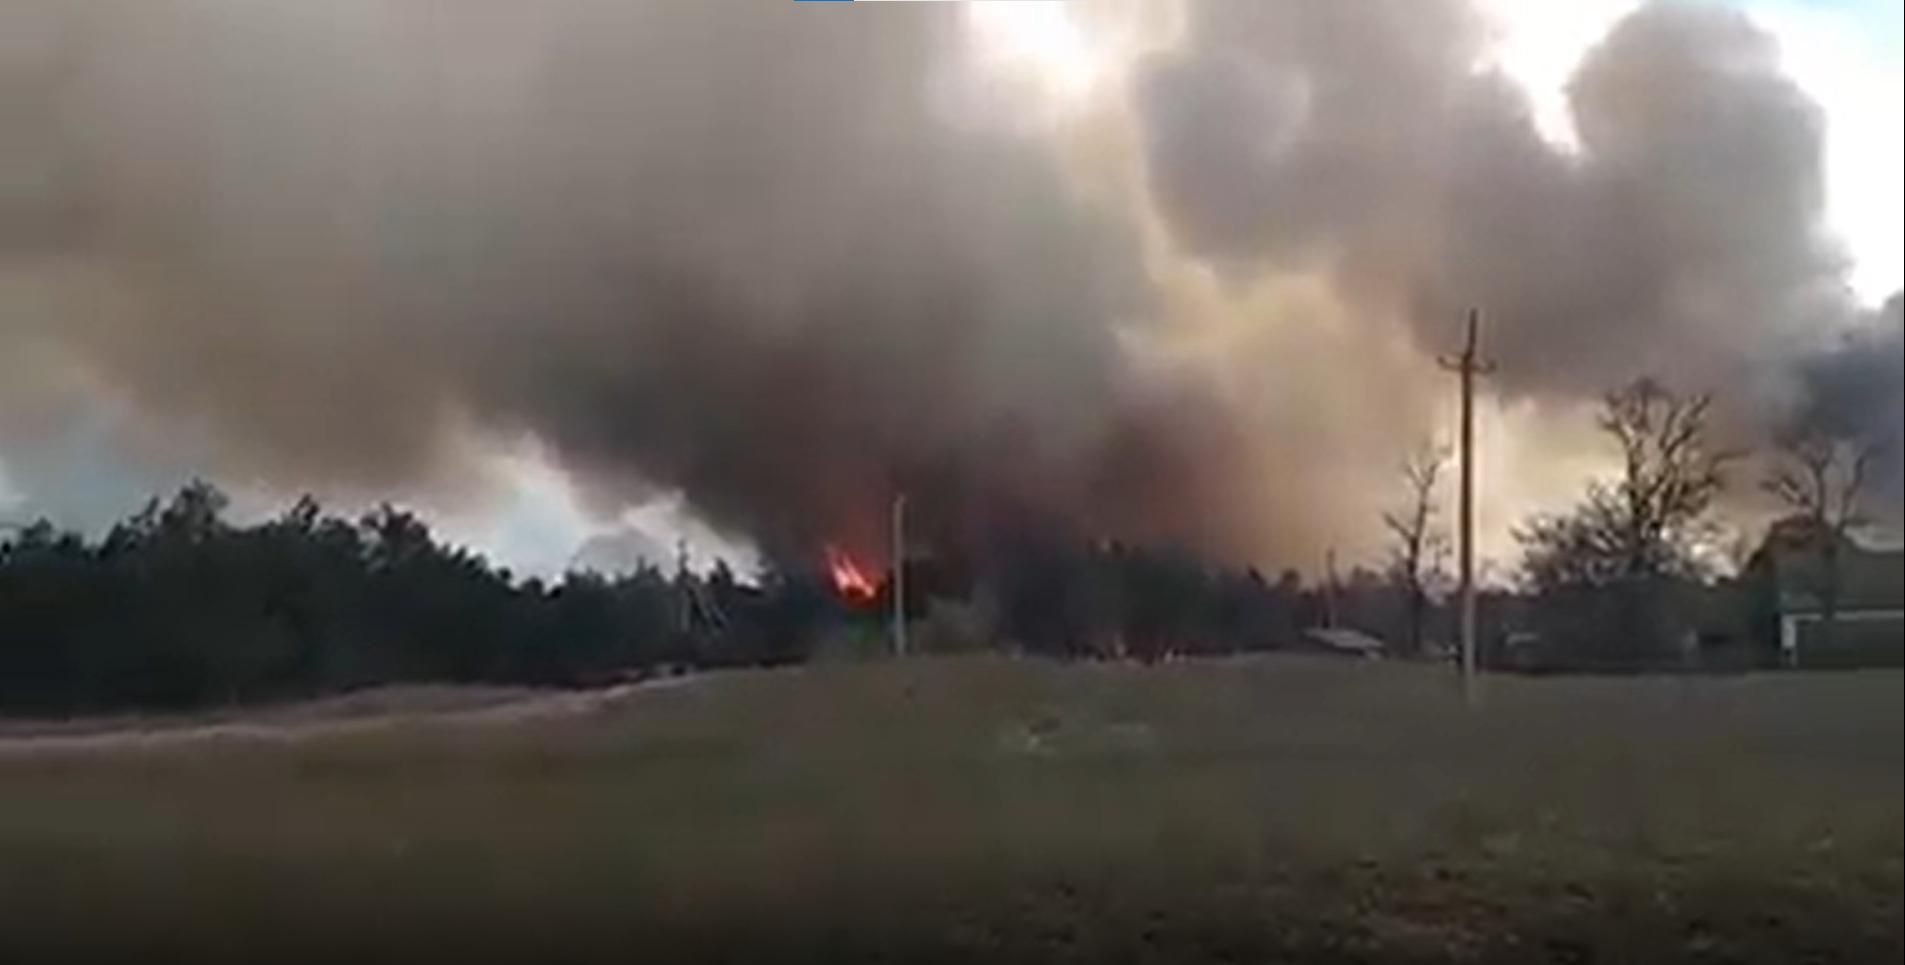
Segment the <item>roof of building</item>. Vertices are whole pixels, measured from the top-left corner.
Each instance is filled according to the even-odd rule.
[[[1353,629],[1343,628],[1311,628],[1305,631],[1305,635],[1315,642],[1330,650],[1344,653],[1371,656],[1379,655],[1386,649],[1381,641],[1369,635]]]
[[[1785,612],[1819,610],[1825,565],[1819,538],[1809,538],[1801,525],[1789,520],[1775,526],[1754,558],[1753,567],[1771,576],[1779,609]],[[1838,555],[1838,609],[1847,611],[1905,609],[1905,551],[1870,549],[1851,539],[1842,539]]]

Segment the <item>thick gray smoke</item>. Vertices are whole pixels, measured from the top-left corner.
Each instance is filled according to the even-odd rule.
[[[478,488],[473,453],[525,434],[539,440],[605,509],[678,488],[702,516],[776,550],[832,539],[873,549],[889,495],[903,487],[933,538],[967,540],[1022,527],[1186,541],[1223,556],[1266,556],[1265,531],[1306,525],[1258,469],[1331,478],[1309,440],[1263,435],[1266,424],[1126,338],[1157,319],[1133,213],[1155,205],[1181,248],[1234,274],[1289,271],[1328,277],[1358,326],[1407,318],[1422,349],[1439,348],[1463,306],[1486,305],[1503,390],[1532,397],[1584,398],[1643,369],[1701,384],[1758,385],[1865,363],[1863,342],[1824,355],[1828,332],[1855,313],[1821,224],[1820,119],[1749,23],[1725,10],[1659,4],[1628,18],[1590,56],[1571,87],[1578,151],[1542,140],[1518,91],[1477,64],[1479,27],[1458,0],[1256,0],[1192,5],[1187,37],[1146,64],[1131,93],[1150,196],[1097,206],[1078,197],[1053,139],[976,109],[956,8],[618,0],[469,3],[43,0],[0,10],[0,247],[0,443],[59,420],[58,398],[108,396],[144,414],[145,444],[210,452],[219,471],[283,486]]]
[[[1839,259],[1821,232],[1820,120],[1815,106],[1780,72],[1772,43],[1735,10],[1668,3],[1645,7],[1620,23],[1583,62],[1568,89],[1579,149],[1553,147],[1539,136],[1524,99],[1499,75],[1481,71],[1482,25],[1454,0],[1368,0],[1354,3],[1264,2],[1194,4],[1186,44],[1153,62],[1139,89],[1154,191],[1179,234],[1199,251],[1235,265],[1332,272],[1346,297],[1415,321],[1425,347],[1444,346],[1464,305],[1485,305],[1502,384],[1514,392],[1594,393],[1644,369],[1710,385],[1783,357],[1822,321],[1847,311]]]
[[[1887,447],[1877,494],[1895,510],[1899,500],[1899,325],[1871,325],[1845,287],[1843,258],[1823,229],[1822,120],[1816,107],[1780,69],[1775,44],[1735,9],[1657,2],[1625,18],[1588,54],[1568,87],[1577,144],[1561,147],[1542,139],[1520,94],[1495,74],[1479,70],[1483,25],[1455,0],[1373,0],[1355,3],[1194,3],[1185,44],[1153,60],[1139,85],[1151,184],[1162,210],[1185,244],[1236,271],[1321,271],[1370,318],[1406,318],[1425,352],[1446,345],[1463,306],[1485,305],[1499,388],[1515,396],[1587,397],[1644,372],[1719,394],[1732,441],[1751,447],[1799,419]]]
[[[1821,430],[1833,437],[1857,441],[1876,448],[1870,468],[1873,482],[1869,512],[1897,521],[1905,504],[1905,296],[1893,295],[1865,325],[1849,332],[1839,344],[1802,362],[1802,395],[1789,416],[1793,423],[1786,428]]]
[[[832,11],[788,4],[571,1],[534,4],[144,2],[42,8],[36,62],[8,72],[9,95],[28,106],[8,132],[39,164],[5,199],[8,274],[61,288],[8,341],[49,345],[90,379],[150,414],[158,431],[210,435],[230,469],[290,485],[454,482],[469,435],[534,434],[610,508],[656,488],[679,488],[712,520],[773,546],[840,538],[873,547],[893,489],[913,489],[919,524],[961,535],[1018,520],[1219,543],[1222,426],[1186,389],[1137,373],[1116,339],[1145,309],[1125,227],[1073,201],[1049,147],[963,106],[955,10]]]

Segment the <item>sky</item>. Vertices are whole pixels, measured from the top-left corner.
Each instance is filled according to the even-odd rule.
[[[1164,40],[1183,28],[1183,13],[1173,3],[1015,1],[970,4],[964,27],[979,80],[946,91],[981,125],[1010,126],[1009,141],[1057,152],[1070,189],[1109,203],[1127,227],[1109,233],[1153,280],[1151,311],[1168,316],[1168,330],[1144,351],[1249,417],[1238,424],[1281,438],[1318,435],[1397,449],[1424,427],[1441,436],[1450,422],[1448,393],[1413,335],[1383,336],[1305,273],[1251,268],[1263,253],[1218,234],[1189,197],[1175,210],[1157,172],[1173,157],[1135,144],[1159,136],[1132,102]],[[748,525],[714,526],[668,481],[628,484],[623,457],[569,431],[538,431],[562,417],[539,398],[477,436],[447,432],[446,447],[474,447],[457,472],[483,476],[482,487],[446,483],[421,471],[326,487],[327,498],[348,510],[388,498],[424,509],[443,533],[525,573],[554,574],[581,557],[596,565],[622,565],[638,554],[668,565],[678,549],[699,565],[720,557],[750,567]],[[1859,301],[1872,307],[1900,288],[1905,266],[1902,4],[1857,0],[1741,0],[1736,6],[1777,42],[1780,68],[1818,105],[1823,123],[1825,223],[1847,261],[1844,277]],[[66,524],[94,529],[199,471],[208,471],[233,494],[236,513],[258,515],[289,501],[287,460],[226,460],[229,429],[202,412],[173,421],[162,438],[116,429],[125,410],[105,401],[118,387],[81,380],[22,395],[32,434],[0,436],[0,519],[45,513]],[[1485,553],[1501,559],[1512,550],[1511,523],[1531,511],[1559,508],[1576,495],[1583,480],[1605,469],[1586,409],[1547,391],[1548,382],[1492,396],[1482,415]],[[1568,3],[1477,0],[1489,33],[1475,68],[1502,70],[1526,97],[1540,136],[1563,152],[1578,144],[1567,88],[1583,60],[1638,3],[1627,0],[1578,0]],[[1315,529],[1265,552],[1277,562],[1312,568],[1326,546],[1355,561],[1381,552],[1370,504],[1347,500],[1318,511]],[[1313,359],[1319,372],[1354,358],[1363,398],[1344,393],[1325,413],[1288,414],[1314,388],[1291,370],[1282,389],[1253,386],[1238,358]],[[1388,451],[1308,468],[1290,483],[1292,501],[1331,492],[1376,493]],[[0,277],[0,303],[72,311],[55,282],[32,273]],[[769,526],[752,496],[717,485],[702,496],[718,517]],[[1422,402],[1410,426],[1373,432],[1386,418],[1375,391],[1390,385]],[[512,90],[508,58],[492,57],[466,83]],[[77,311],[117,312],[116,289],[100,285]],[[1061,333],[1069,358],[1106,350],[1085,334]],[[957,221],[952,236],[995,239],[996,226]],[[996,293],[1004,305],[1045,297],[1011,282]],[[20,57],[34,34],[18,30],[0,58]],[[1303,325],[1260,326],[1265,315],[1308,317]],[[1261,521],[1265,531],[1295,528],[1287,515]],[[165,386],[167,400],[194,397],[192,386]],[[28,363],[10,375],[31,382],[42,369]],[[1088,394],[1101,376],[1081,370],[1079,388]],[[603,479],[619,481],[616,499],[602,499]],[[972,458],[996,463],[992,449],[977,448]],[[993,393],[1034,391],[1011,382]],[[21,341],[16,359],[40,345]],[[1076,306],[1045,300],[1063,314]],[[712,232],[708,244],[733,244]],[[1044,475],[1071,471],[1057,462]]]

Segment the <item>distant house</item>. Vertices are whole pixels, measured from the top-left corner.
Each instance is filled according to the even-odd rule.
[[[1828,583],[1822,540],[1828,538],[1801,519],[1787,519],[1775,524],[1749,564],[1746,581],[1752,588],[1761,631],[1776,646],[1780,662],[1788,666],[1898,666],[1905,663],[1905,552],[1870,549],[1851,539],[1842,539],[1837,552],[1838,586],[1835,618],[1829,634],[1824,627],[1824,591]]]
[[[1387,648],[1381,640],[1357,630],[1337,627],[1308,628],[1303,634],[1304,648],[1313,652],[1369,659],[1379,659]]]

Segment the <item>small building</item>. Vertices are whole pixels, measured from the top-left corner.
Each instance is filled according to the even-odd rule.
[[[1338,627],[1321,627],[1304,630],[1303,637],[1306,648],[1313,652],[1353,657],[1372,660],[1381,658],[1387,649],[1381,640],[1357,630]]]
[[[1841,538],[1837,551],[1836,607],[1831,627],[1825,625],[1825,600],[1830,582],[1822,539],[1831,538],[1800,519],[1787,519],[1775,524],[1749,564],[1748,576],[1753,589],[1761,632],[1776,646],[1779,661],[1784,666],[1818,667],[1905,666],[1905,552],[1869,548],[1850,538]]]

